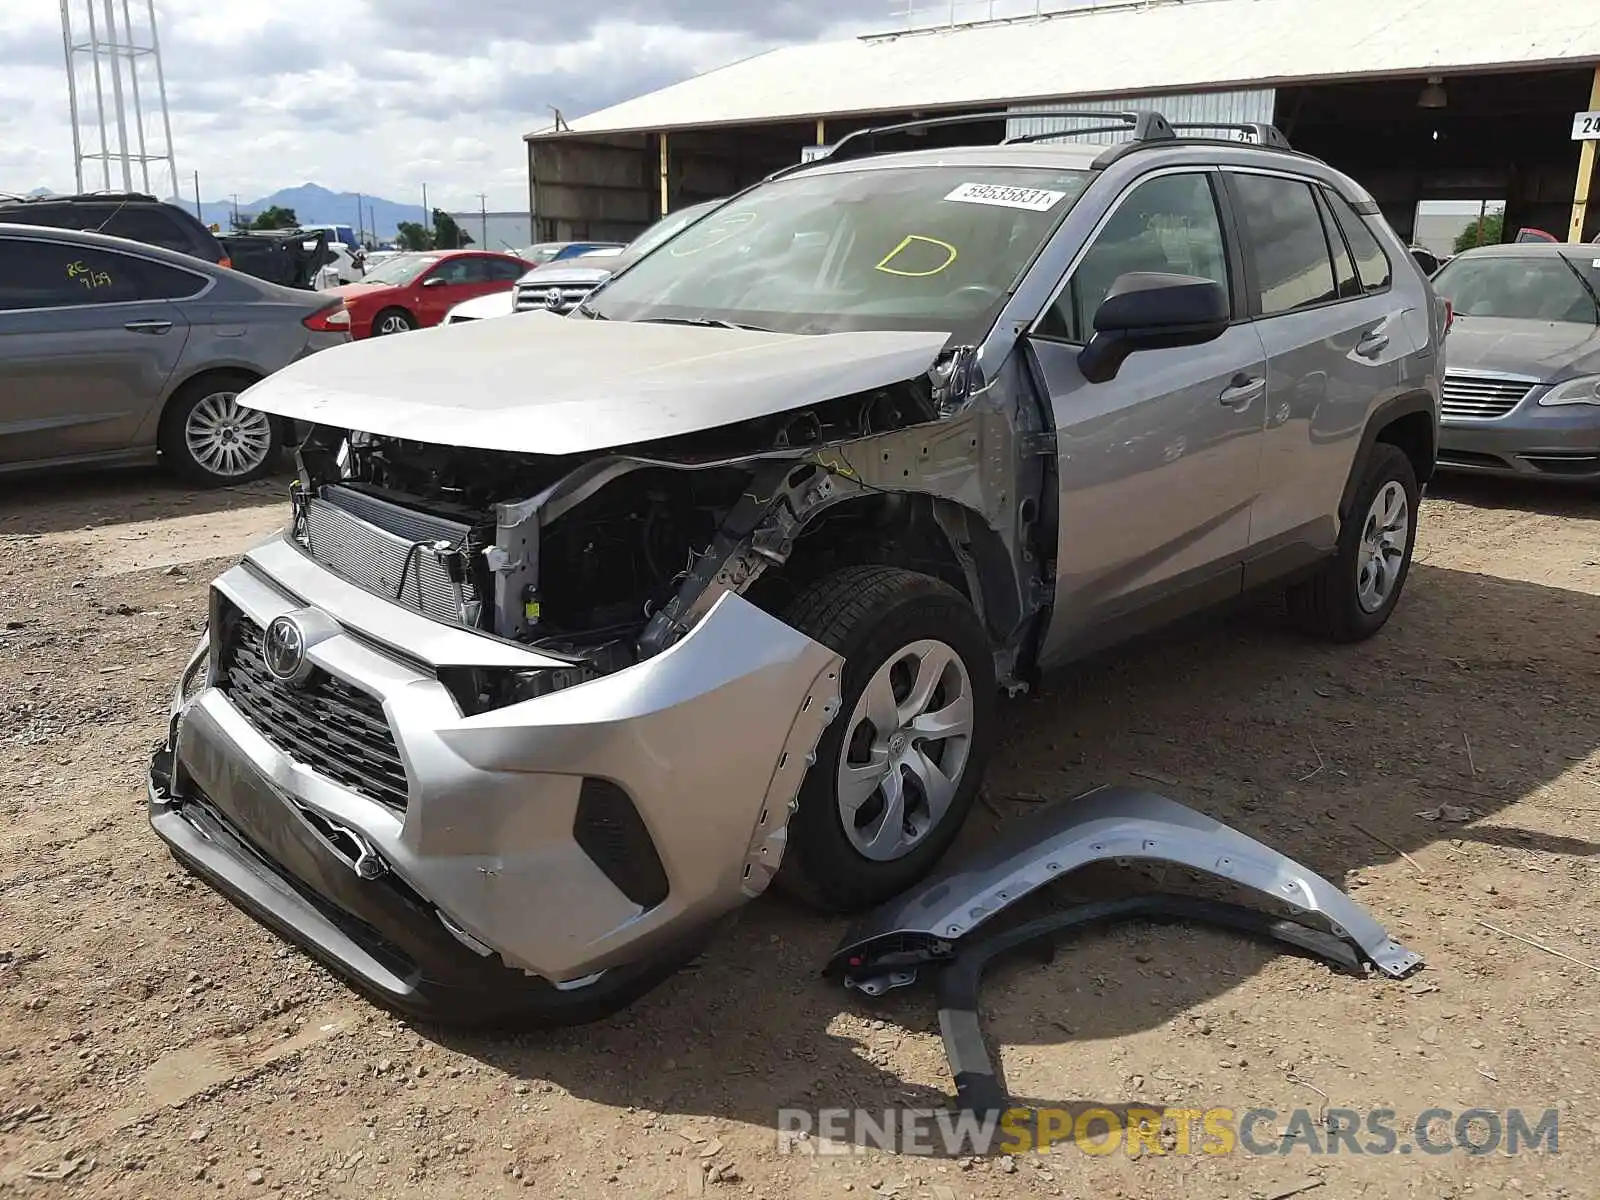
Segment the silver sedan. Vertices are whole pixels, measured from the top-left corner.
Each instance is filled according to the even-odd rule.
[[[1447,340],[1438,466],[1463,471],[1587,481],[1600,480],[1600,247],[1573,244],[1519,243],[1471,250],[1452,260],[1433,280],[1437,292],[1453,303],[1455,319]]]
[[[196,485],[217,486],[247,482],[272,470],[287,439],[286,422],[241,404],[240,394],[252,384],[305,355],[349,341],[349,318],[341,299],[287,288],[146,244],[84,232],[0,224],[0,474],[54,466],[161,462]]]

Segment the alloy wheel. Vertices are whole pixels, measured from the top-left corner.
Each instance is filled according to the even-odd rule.
[[[943,819],[957,792],[971,751],[974,717],[973,686],[962,656],[942,641],[926,639],[911,643],[889,657],[870,678],[846,724],[836,787],[839,817],[851,846],[871,861],[894,861],[912,852]]]
[[[272,430],[267,414],[239,405],[236,392],[226,391],[206,395],[191,410],[185,423],[185,441],[189,454],[200,467],[219,477],[234,477],[246,475],[259,468],[272,450]]]

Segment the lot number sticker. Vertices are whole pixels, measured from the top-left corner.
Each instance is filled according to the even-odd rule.
[[[1040,212],[1048,211],[1066,197],[1064,192],[1032,188],[970,182],[960,185],[945,197],[946,201],[978,204]]]

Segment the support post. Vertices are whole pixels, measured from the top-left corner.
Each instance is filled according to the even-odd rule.
[[[668,214],[670,201],[669,192],[669,158],[668,135],[664,131],[659,135],[659,202],[660,208],[659,215],[664,217]]]
[[[826,123],[824,119],[819,118],[816,123],[816,145],[821,146],[826,144]]]
[[[1579,163],[1568,237],[1568,242],[1577,243],[1582,241],[1587,212],[1588,201],[1595,170],[1597,144],[1595,140],[1586,140],[1580,143]],[[1589,101],[1589,111],[1600,110],[1600,65],[1596,65]]]
[[[79,193],[84,192],[83,161],[76,80],[76,62],[68,0],[61,0],[61,15],[66,61],[70,116],[72,129],[76,186]]]

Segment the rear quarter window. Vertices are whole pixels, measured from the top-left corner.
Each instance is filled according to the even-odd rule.
[[[1344,198],[1330,189],[1324,188],[1323,195],[1344,234],[1354,260],[1363,290],[1369,293],[1383,290],[1389,286],[1392,278],[1392,265],[1383,248],[1364,220]]]

